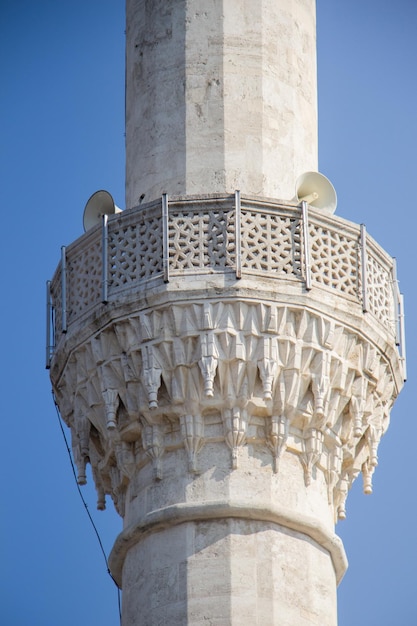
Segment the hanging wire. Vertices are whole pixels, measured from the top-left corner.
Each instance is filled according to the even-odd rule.
[[[121,626],[121,598],[120,589],[111,573],[108,562],[107,556],[104,549],[102,541],[97,528],[91,515],[86,501],[78,484],[77,475],[67,437],[63,426],[63,422],[54,392],[52,390],[52,395],[61,432],[64,440],[73,474],[78,492],[96,536],[105,561],[107,572],[110,577],[116,586],[117,590],[119,620]]]

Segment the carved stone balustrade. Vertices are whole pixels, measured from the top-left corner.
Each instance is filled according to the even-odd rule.
[[[356,303],[362,306],[365,291],[368,311],[394,334],[397,318],[392,259],[367,235],[365,268],[361,248],[361,228],[340,218],[310,208],[308,219],[308,242],[305,241],[300,208],[290,204],[243,198],[237,210],[234,197],[170,199],[168,218],[164,224],[161,201],[133,209],[109,218],[107,267],[108,281],[108,298],[112,306],[133,294],[153,291],[166,279],[165,272],[171,279],[192,278],[181,286],[187,290],[199,278],[221,287],[234,283],[237,268],[241,267],[247,279],[257,277],[283,282],[283,286],[302,292],[306,281],[306,244],[309,249],[312,282],[315,288],[323,288],[323,292],[341,296],[340,304]],[[67,322],[71,324],[84,319],[102,302],[102,239],[100,228],[96,227],[68,247],[66,251],[66,300]],[[57,268],[51,287],[55,316],[56,339],[58,344],[62,328],[62,292],[61,267]],[[164,251],[164,230],[168,242]],[[238,217],[240,224],[239,233],[236,226]],[[164,252],[167,266],[164,273]]]
[[[371,493],[379,440],[388,426],[391,407],[404,381],[403,357],[399,349],[399,298],[393,261],[360,227],[338,217],[284,203],[240,197],[168,199],[110,217],[107,225],[95,227],[66,248],[51,285],[56,345],[49,366],[60,413],[70,428],[80,484],[86,480],[86,464],[90,462],[101,509],[108,494],[125,521],[125,530],[115,544],[111,561],[113,574],[120,582],[127,552],[150,526],[210,517],[273,520],[295,532],[302,532],[330,552],[338,580],[345,570],[343,550],[332,533],[335,519],[345,517],[345,499],[353,480],[362,472],[365,493]],[[212,481],[224,485],[224,492],[213,492]],[[252,498],[256,491],[265,507]],[[238,492],[233,484],[240,475]]]

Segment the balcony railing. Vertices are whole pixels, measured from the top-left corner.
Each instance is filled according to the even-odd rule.
[[[99,303],[116,300],[128,291],[140,292],[178,277],[228,274],[237,278],[258,276],[301,284],[308,290],[315,287],[331,291],[356,304],[379,321],[400,345],[405,367],[403,312],[403,299],[397,284],[395,263],[367,233],[365,228],[317,210],[309,210],[304,202],[301,207],[287,204],[243,198],[236,192],[234,196],[178,199],[169,200],[165,194],[161,201],[126,211],[103,221],[102,226],[93,228],[62,251],[61,262],[48,286],[47,368],[52,357],[56,338],[76,321],[86,317]]]

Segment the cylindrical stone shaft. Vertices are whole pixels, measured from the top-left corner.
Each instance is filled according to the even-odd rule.
[[[317,169],[317,121],[315,0],[127,0],[126,131],[126,206],[130,208],[159,197],[165,192],[174,196],[234,193],[236,188],[249,195],[286,199],[293,199],[296,179],[303,172]]]

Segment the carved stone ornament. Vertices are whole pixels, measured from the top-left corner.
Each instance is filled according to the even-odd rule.
[[[104,493],[110,494],[122,516],[126,490],[136,468],[147,462],[153,463],[155,480],[164,480],[164,451],[183,446],[188,460],[188,472],[199,473],[198,455],[205,444],[226,445],[230,450],[230,468],[238,468],[241,448],[249,445],[264,446],[270,453],[271,472],[279,472],[279,461],[283,454],[297,455],[304,470],[305,485],[310,485],[317,472],[322,472],[328,485],[328,497],[336,518],[345,516],[346,495],[354,478],[362,471],[365,493],[372,492],[372,475],[376,465],[378,444],[389,423],[390,410],[397,392],[390,364],[381,350],[371,345],[361,334],[329,317],[301,307],[243,300],[212,299],[190,303],[179,301],[120,318],[86,340],[72,352],[59,379],[55,381],[55,391],[63,418],[71,428],[73,448],[81,483],[85,482],[85,463],[91,462],[98,495],[98,507],[104,507]],[[72,405],[65,400],[72,394],[75,400]]]

